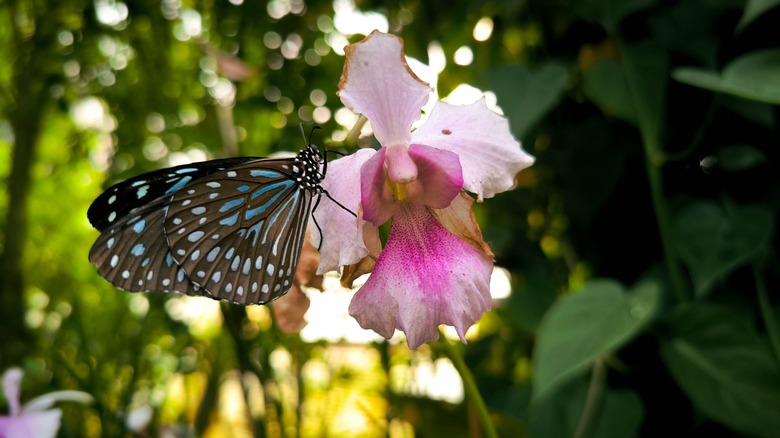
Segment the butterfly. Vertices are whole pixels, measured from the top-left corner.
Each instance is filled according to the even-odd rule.
[[[284,295],[292,285],[304,241],[308,219],[324,194],[347,211],[320,186],[327,169],[327,162],[317,147],[309,141],[307,146],[293,158],[270,158],[248,157],[219,159],[167,168],[140,175],[110,187],[91,204],[87,214],[91,224],[101,233],[89,253],[89,259],[101,276],[119,288],[133,292],[150,291],[177,292],[193,296],[205,296],[238,304],[265,304]]]

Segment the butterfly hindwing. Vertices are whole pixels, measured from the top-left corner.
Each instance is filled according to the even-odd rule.
[[[202,291],[191,281],[184,271],[173,259],[164,236],[163,223],[168,198],[160,198],[115,222],[103,231],[91,249],[89,259],[97,268],[100,275],[119,288],[132,292],[155,291],[175,291],[189,295],[200,295]]]
[[[216,298],[242,304],[270,302],[287,292],[292,284],[304,238],[313,194],[296,182],[291,160],[266,160],[251,162],[209,175],[190,184],[173,195],[167,210],[164,222],[165,235],[176,263],[180,264],[191,280]]]

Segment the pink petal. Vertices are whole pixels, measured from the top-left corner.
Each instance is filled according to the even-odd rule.
[[[463,185],[463,178],[460,160],[455,153],[446,150],[414,144],[409,147],[409,155],[416,165],[418,172],[418,178],[407,186],[407,194],[408,202],[414,203],[437,209],[446,208],[459,193]]]
[[[491,259],[462,241],[441,226],[427,209],[418,205],[409,205],[396,212],[387,244],[366,284],[355,294],[350,306],[350,313],[363,328],[371,329],[387,338],[391,337],[395,329],[405,331],[409,348],[414,349],[426,342],[438,339],[437,327],[441,324],[453,325],[463,341],[466,330],[478,320],[492,305],[489,290],[490,275],[492,270]]]
[[[378,226],[387,221],[396,210],[398,206],[389,184],[387,184],[387,178],[384,164],[386,155],[387,148],[381,148],[377,153],[364,163],[360,171],[361,202],[364,220]]]
[[[534,158],[524,151],[518,141],[514,139],[510,131],[507,119],[489,110],[483,99],[470,105],[460,106],[437,102],[427,122],[413,133],[411,142],[449,150],[457,154],[460,158],[463,169],[464,188],[478,196],[478,200],[491,197],[498,193],[508,190],[514,186],[516,173],[534,164]]]
[[[21,380],[23,376],[23,372],[20,368],[14,367],[9,369],[3,374],[2,381],[4,394],[9,406],[9,412],[12,417],[17,415],[21,412],[20,401],[20,390]]]
[[[320,244],[320,235],[314,222],[315,218],[324,235],[320,252],[320,261],[317,271],[318,275],[332,270],[336,270],[341,266],[350,265],[357,262],[368,254],[368,250],[363,242],[362,225],[348,212],[323,195],[320,202],[309,223],[312,244],[317,248]],[[360,188],[360,170],[362,165],[372,157],[378,155],[373,149],[362,149],[350,155],[329,162],[326,175],[321,185],[337,201],[356,214],[361,197]]]
[[[395,36],[374,31],[365,40],[345,47],[346,59],[339,86],[339,95],[345,106],[357,113],[365,115],[371,123],[377,140],[385,147],[394,144],[408,144],[412,123],[419,118],[421,109],[428,100],[431,90],[427,83],[420,80],[408,67],[403,54],[403,41]]]
[[[433,208],[446,208],[461,189],[463,182],[460,162],[458,156],[451,152],[422,145],[411,145],[406,152],[396,152],[396,158],[402,154],[408,156],[409,163],[417,170],[417,178],[408,184],[398,184],[388,181],[390,162],[390,152],[393,148],[382,148],[376,155],[366,162],[361,170],[362,203],[365,220],[377,226],[387,221],[398,208],[401,201],[414,203]]]
[[[55,438],[59,429],[62,413],[60,409],[51,409],[53,410],[27,412],[15,417],[0,417],[0,437],[7,438]]]

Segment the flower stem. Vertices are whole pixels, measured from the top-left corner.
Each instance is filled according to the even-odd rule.
[[[607,370],[605,362],[598,358],[593,365],[590,382],[584,408],[576,429],[575,431],[574,438],[583,438],[589,436],[592,431],[597,415],[600,406],[605,383]]]
[[[690,301],[684,279],[684,275],[678,258],[676,250],[673,245],[672,228],[671,220],[668,208],[663,192],[663,179],[661,173],[661,165],[653,162],[655,161],[651,158],[657,154],[656,145],[648,145],[646,142],[645,149],[647,160],[647,171],[656,218],[664,254],[665,263],[670,277],[673,292],[675,293],[678,303],[684,303]]]
[[[445,336],[442,330],[439,328],[440,339],[440,343],[444,348],[444,352],[453,364],[462,379],[466,396],[475,408],[483,429],[484,433],[487,438],[499,438],[490,417],[489,412],[474,380],[473,376],[464,361],[459,351]]]
[[[623,69],[636,115],[643,146],[651,195],[664,256],[673,291],[679,303],[689,302],[689,298],[685,278],[676,249],[673,244],[673,230],[671,218],[665,197],[662,170],[668,159],[661,143],[660,135],[663,116],[663,98],[666,89],[665,82],[668,72],[668,57],[664,50],[654,46],[640,45],[630,46],[621,42],[620,49],[623,59]]]

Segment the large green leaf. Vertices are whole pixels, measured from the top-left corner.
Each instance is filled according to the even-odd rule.
[[[532,407],[528,420],[530,431],[530,436],[550,438],[574,436],[581,419],[587,399],[590,380],[583,377],[567,383],[559,391]],[[592,425],[588,436],[595,438],[617,438],[638,436],[644,415],[644,409],[640,398],[633,390],[617,390],[607,387],[602,394],[596,418]]]
[[[514,132],[522,138],[556,105],[563,95],[569,77],[570,67],[565,64],[552,61],[533,69],[525,65],[508,65],[493,71],[489,77],[489,87],[498,95],[498,102],[511,122]]]
[[[622,285],[612,280],[597,280],[588,283],[581,291],[562,298],[554,304],[541,322],[534,356],[533,397],[536,402],[554,391],[561,384],[586,371],[596,359],[626,343],[652,318],[659,301],[660,287],[654,282],[645,282],[626,294]]]
[[[623,69],[619,63],[614,61],[598,61],[584,73],[583,91],[588,98],[597,105],[607,114],[613,115],[636,125],[637,119],[636,112],[630,95],[627,81]]]
[[[679,311],[670,318],[669,325],[672,330],[672,336],[661,343],[661,354],[674,379],[699,409],[714,420],[753,436],[776,437],[780,427],[780,371],[769,352],[745,319],[729,309],[700,304]]]
[[[631,45],[621,44],[621,49],[624,59],[620,63],[613,61],[603,61],[595,63],[584,75],[583,91],[589,99],[595,103],[607,113],[639,126],[644,140],[657,143],[660,133],[667,76],[667,54],[659,47],[651,43],[645,42]]]
[[[675,241],[681,257],[690,270],[697,295],[704,295],[715,282],[749,260],[769,237],[772,230],[772,214],[758,207],[749,206],[745,207],[735,206],[726,212],[715,203],[700,201],[692,204],[679,213],[676,222],[676,236]]]
[[[647,145],[656,148],[660,147],[660,134],[664,117],[664,109],[668,72],[668,53],[654,43],[646,41],[635,44],[621,44],[624,71],[643,141]]]
[[[572,5],[579,15],[587,20],[600,23],[610,34],[614,34],[618,33],[620,23],[622,19],[631,14],[653,6],[657,0],[574,0]]]
[[[730,62],[723,70],[722,74],[697,68],[687,67],[674,70],[673,77],[680,82],[721,93],[729,94],[756,101],[780,105],[780,49],[769,49],[754,52],[744,55]]]

